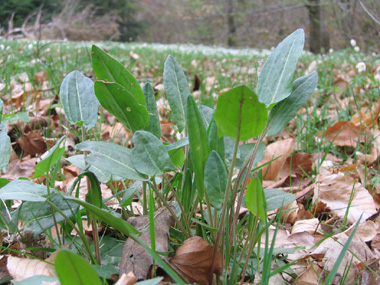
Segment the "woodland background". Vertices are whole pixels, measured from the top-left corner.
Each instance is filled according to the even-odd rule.
[[[380,46],[380,1],[374,0],[235,0],[67,0],[0,0],[0,37],[5,38],[21,37],[77,41],[91,41],[108,40],[128,42],[133,41],[163,43],[188,43],[237,47],[269,48],[276,45],[285,36],[298,28],[303,28],[306,33],[309,50],[316,53],[349,47],[351,38],[359,41],[363,52],[378,51]]]

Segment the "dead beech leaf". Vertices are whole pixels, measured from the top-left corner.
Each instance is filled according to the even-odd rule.
[[[13,180],[17,179],[20,177],[31,177],[34,173],[35,169],[38,159],[37,157],[31,158],[29,154],[29,156],[24,157],[21,161],[17,159],[10,162],[6,173],[1,177]]]
[[[358,240],[360,240],[366,242],[372,241],[375,237],[377,233],[378,226],[377,226],[373,221],[369,220],[359,224],[354,236],[353,239]],[[350,236],[354,229],[356,225],[357,224],[353,224],[352,226],[345,231],[343,232],[348,236]]]
[[[309,267],[303,273],[299,275],[293,284],[296,285],[319,285],[321,280],[320,276],[322,275],[323,269],[319,266],[316,264],[311,263]]]
[[[293,151],[295,139],[291,138],[286,140],[278,141],[267,146],[266,150],[264,152],[264,157],[258,164],[259,166],[267,163],[271,161],[271,163],[262,167],[263,176],[264,180],[279,180],[279,174],[281,169],[285,163],[291,152]]]
[[[309,212],[305,210],[303,204],[299,203],[298,204],[296,200],[291,204],[287,205],[282,208],[282,211],[281,218],[284,223],[287,223],[294,224],[296,221],[308,219],[314,219],[313,215]],[[290,210],[288,211],[285,210]]]
[[[359,113],[354,114],[351,119],[351,122],[357,126],[365,125],[366,126],[370,128],[376,123],[377,125],[377,121],[380,114],[380,100],[378,100],[378,102],[373,105],[371,109],[366,108],[362,108]]]
[[[47,150],[47,146],[45,141],[43,137],[38,133],[28,132],[25,136],[19,137],[16,141],[21,147],[24,151],[24,155],[28,155],[29,154],[33,156],[37,154],[41,155],[42,154]]]
[[[348,275],[345,281],[345,284],[353,284],[359,273],[358,266],[362,261],[366,263],[371,260],[378,257],[371,251],[367,244],[364,241],[352,240],[348,250],[345,255],[342,262],[339,267],[337,274],[334,280],[334,284],[339,284],[339,280],[344,274],[346,270],[346,266],[351,265]],[[330,272],[331,271],[349,237],[344,233],[339,233],[325,240],[315,249],[309,255],[321,260],[320,261],[326,271]]]
[[[181,276],[185,277],[189,283],[207,284],[211,266],[214,248],[213,246],[212,246],[202,238],[198,236],[194,236],[186,240],[183,245],[179,247],[174,256],[170,261],[173,267],[179,272]],[[216,265],[214,273],[218,274],[222,274],[222,256],[220,252],[218,252],[217,255]]]
[[[42,261],[34,259],[18,258],[19,257],[8,256],[7,268],[9,273],[13,277],[15,281],[19,281],[33,276],[40,275],[44,275],[52,277],[56,277],[55,268],[54,266]]]
[[[131,239],[130,238],[126,240],[123,248],[119,274],[121,276],[124,272],[125,274],[132,272],[138,278],[148,279],[153,263],[153,258],[143,247]],[[156,251],[161,252],[167,252],[169,245],[169,238],[168,233],[174,222],[174,220],[169,211],[169,210],[163,207],[154,213]],[[149,217],[148,216],[142,216],[138,217],[130,217],[127,221],[139,230],[147,229],[140,234],[139,237],[147,246],[151,247],[150,242]]]
[[[116,285],[132,285],[136,283],[138,279],[136,277],[133,273],[134,272],[130,272],[127,274],[123,273],[115,284]]]
[[[326,176],[320,175],[317,176],[317,181],[314,190],[313,202],[315,203],[318,201],[325,203],[328,208],[340,218],[344,218],[352,194],[352,202],[350,206],[347,219],[349,223],[355,223],[363,213],[363,220],[377,212],[374,200],[368,191],[362,185],[362,184],[350,176],[346,176],[342,173],[337,173]]]
[[[341,146],[345,146],[356,147],[357,143],[364,141],[363,136],[366,131],[362,128],[353,124],[352,122],[346,121],[340,121],[329,127],[328,126],[325,136],[328,141],[335,145]]]
[[[323,234],[323,233],[320,228],[320,222],[317,217],[312,219],[307,219],[299,220],[295,222],[293,228],[292,226],[291,234],[306,232],[311,233],[309,234],[314,234],[318,232],[319,234]]]

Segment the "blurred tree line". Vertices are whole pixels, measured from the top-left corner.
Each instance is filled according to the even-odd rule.
[[[298,28],[303,28],[306,32],[309,48],[313,52],[327,52],[331,47],[336,49],[348,47],[351,39],[355,39],[364,50],[380,50],[380,1],[365,0],[206,0],[65,0],[0,0],[0,35],[8,33],[10,22],[14,27],[25,26],[25,21],[33,12],[42,11],[42,17],[37,17],[45,38],[62,38],[70,40],[109,40],[175,43],[215,44],[233,47],[251,47],[266,48],[276,45],[281,39]]]

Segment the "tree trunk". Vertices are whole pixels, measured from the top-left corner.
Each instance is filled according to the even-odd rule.
[[[235,18],[234,11],[235,13],[234,5],[235,7],[234,2],[236,0],[227,0],[227,16],[228,40],[228,46],[230,47],[234,47],[236,44],[236,26],[234,16]]]
[[[319,53],[321,52],[322,44],[322,35],[321,10],[321,6],[320,8],[321,1],[319,0],[309,0],[307,5],[306,6],[308,9],[309,13],[310,29],[309,48],[312,53]]]

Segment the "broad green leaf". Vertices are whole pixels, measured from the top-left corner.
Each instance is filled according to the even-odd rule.
[[[47,156],[41,161],[36,165],[35,172],[32,178],[37,178],[48,174],[51,169],[61,158],[65,151],[65,144],[66,136],[63,136],[50,150]]]
[[[109,182],[112,178],[113,181],[122,180],[122,178],[116,175],[111,175],[111,173],[107,171],[98,168],[93,165],[86,169],[94,173],[99,181],[105,183]],[[89,166],[87,165],[86,164],[85,159],[85,155],[75,155],[67,158],[65,159],[82,170]]]
[[[267,209],[265,197],[264,192],[262,185],[262,182],[257,178],[253,178],[250,182],[246,190],[246,206],[251,213],[259,218],[263,221],[266,221],[266,217]]]
[[[77,203],[82,206],[103,221],[120,232],[129,236],[131,235],[135,235],[139,234],[139,231],[137,230],[131,225],[127,222],[122,219],[116,217],[109,212],[96,206],[89,203],[81,200],[77,198],[70,196],[66,196],[66,200],[71,200]]]
[[[117,274],[119,273],[119,269],[114,266],[110,265],[106,265],[105,266],[104,261],[102,257],[102,265],[92,265],[95,270],[97,274],[100,278],[108,279],[112,279],[112,275]],[[122,248],[119,251],[121,256],[122,249]],[[120,258],[119,263],[121,259],[121,257],[120,256]]]
[[[117,266],[121,263],[120,262],[122,255],[122,249],[124,245],[125,241],[108,236],[103,236],[100,240],[99,245],[101,258],[102,262],[102,265],[112,265]],[[93,247],[93,243],[91,246]]]
[[[189,142],[188,138],[183,138],[178,141],[171,144],[166,144],[165,147],[167,151],[169,151],[179,149],[189,144]]]
[[[56,212],[54,214],[55,220],[54,220],[51,206],[44,202],[34,202],[28,201],[23,204],[19,213],[19,219],[23,222],[24,226],[24,230],[31,230],[35,236],[41,233],[55,225],[55,222],[59,223],[65,220],[65,219],[60,213]],[[70,218],[74,216],[79,209],[79,205],[71,201],[68,201],[65,199],[58,193],[53,192],[51,196],[51,202],[56,206],[64,213],[66,217]]]
[[[145,107],[146,106],[145,99],[144,95],[141,88],[139,84],[132,74],[120,63],[97,46],[93,45],[92,48],[92,66],[98,80],[101,80],[107,82],[113,82],[117,83],[121,85],[135,98],[137,102]]]
[[[239,146],[239,151],[240,155],[237,159],[236,162],[235,167],[240,169],[248,159],[251,152],[255,146],[255,144],[251,143],[247,144],[244,144]],[[254,159],[253,166],[253,168],[255,168],[257,163],[258,162],[264,158],[264,152],[266,148],[265,144],[260,144],[256,155]]]
[[[218,211],[221,209],[224,198],[223,192],[226,188],[227,182],[227,172],[226,167],[223,161],[219,155],[216,151],[211,151],[210,155],[209,155],[205,164],[204,183],[205,183],[206,191],[208,197],[210,201]]]
[[[199,105],[198,108],[200,112],[200,113],[205,125],[205,128],[208,129],[210,123],[213,118],[212,116],[215,110],[214,109],[204,105]]]
[[[264,104],[260,103],[255,93],[245,85],[240,85],[224,93],[219,97],[216,110],[213,116],[218,127],[218,136],[228,136],[234,139],[240,134],[240,140],[244,141],[259,135],[263,130],[267,122],[267,110]]]
[[[130,130],[134,132],[138,130],[142,129],[149,125],[149,115],[145,106],[146,105],[139,104],[133,95],[125,88],[121,85],[117,83],[112,82],[110,83],[102,81],[95,81],[95,93],[101,105],[112,114],[117,117],[124,126]]]
[[[51,284],[55,284],[60,285],[58,277],[52,277],[45,275],[34,275],[34,276],[18,281],[12,280],[12,284],[17,285],[32,285]]]
[[[186,112],[186,122],[188,130],[189,141],[190,149],[190,154],[193,167],[195,175],[195,179],[199,197],[203,200],[204,192],[204,171],[205,163],[209,154],[209,147],[207,133],[202,118],[195,102],[191,95],[187,97]]]
[[[71,124],[80,126],[84,126],[87,130],[93,128],[95,125],[98,117],[99,103],[94,92],[94,84],[92,80],[86,77],[78,71],[74,70],[66,76],[62,82],[60,89],[60,98],[66,117]]]
[[[153,87],[148,83],[146,83],[143,88],[143,92],[145,97],[146,102],[147,110],[149,113],[149,119],[150,121],[149,126],[145,127],[145,130],[150,132],[160,139],[161,137],[161,133],[160,122],[158,114],[156,101],[155,99]]]
[[[62,285],[83,284],[101,285],[102,283],[95,270],[83,257],[66,250],[61,250],[58,254],[55,262],[55,266],[56,272]]]
[[[302,52],[304,45],[304,32],[302,29],[298,29],[282,41],[266,60],[259,76],[256,90],[259,100],[268,107],[272,106],[276,103],[288,97],[292,91],[292,84],[295,70],[298,59]]]
[[[187,97],[191,94],[190,91],[188,82],[186,77],[181,67],[171,55],[169,55],[164,65],[164,72],[163,77],[166,95],[172,111],[173,119],[181,133],[185,126],[185,112],[187,101]]]
[[[175,167],[180,168],[181,168],[184,163],[186,159],[185,154],[183,150],[179,148],[180,149],[175,149],[168,151],[168,153],[170,157],[172,163]]]
[[[0,123],[0,172],[1,170],[4,172],[7,170],[11,153],[11,142],[10,138],[7,133],[8,133],[8,129],[4,123]]]
[[[36,184],[30,181],[26,180],[14,180],[9,183],[1,188],[0,189],[0,199],[7,200],[12,200],[35,201],[40,201],[42,202],[46,200],[47,193],[47,189],[45,185]]]
[[[76,145],[76,149],[83,151],[91,151],[92,155],[85,158],[86,162],[91,165],[101,170],[106,171],[123,179],[138,180],[143,181],[147,179],[137,172],[133,165],[132,160],[132,150],[122,146],[116,144],[97,141],[87,141]]]
[[[278,209],[283,206],[290,204],[296,200],[296,195],[289,193],[283,191],[279,189],[265,189],[264,194],[265,192],[265,197],[267,205],[267,211],[272,211]]]
[[[151,176],[153,176],[167,172],[172,171],[176,169],[172,164],[167,150],[161,141],[151,133],[144,131],[137,131],[132,138],[132,142],[135,146],[135,147],[132,153],[132,161],[135,168],[139,172]]]
[[[300,78],[296,80],[293,84],[293,90],[290,96],[280,102],[273,107],[269,115],[268,121],[270,125],[266,136],[271,136],[275,135],[285,127],[289,121],[291,119],[295,116],[297,112],[308,99],[317,86],[318,78],[318,74],[315,72]]]
[[[225,147],[224,138],[226,137],[218,137],[218,132],[216,123],[214,118],[213,117],[209,125],[208,132],[208,138],[210,149],[210,151],[214,150],[218,153],[222,160],[224,160],[225,156]]]
[[[15,113],[3,115],[2,120],[3,123],[8,123],[12,124],[20,120],[24,123],[26,123],[30,122],[30,118],[28,112],[18,112],[16,113]]]
[[[134,193],[138,190],[138,188],[142,186],[142,185],[141,181],[138,181],[134,183],[127,189],[122,191],[124,192],[122,200],[120,201],[120,205],[121,207],[125,207],[131,204],[132,202],[133,197]]]
[[[0,124],[1,122],[3,113],[4,103],[0,98]]]

